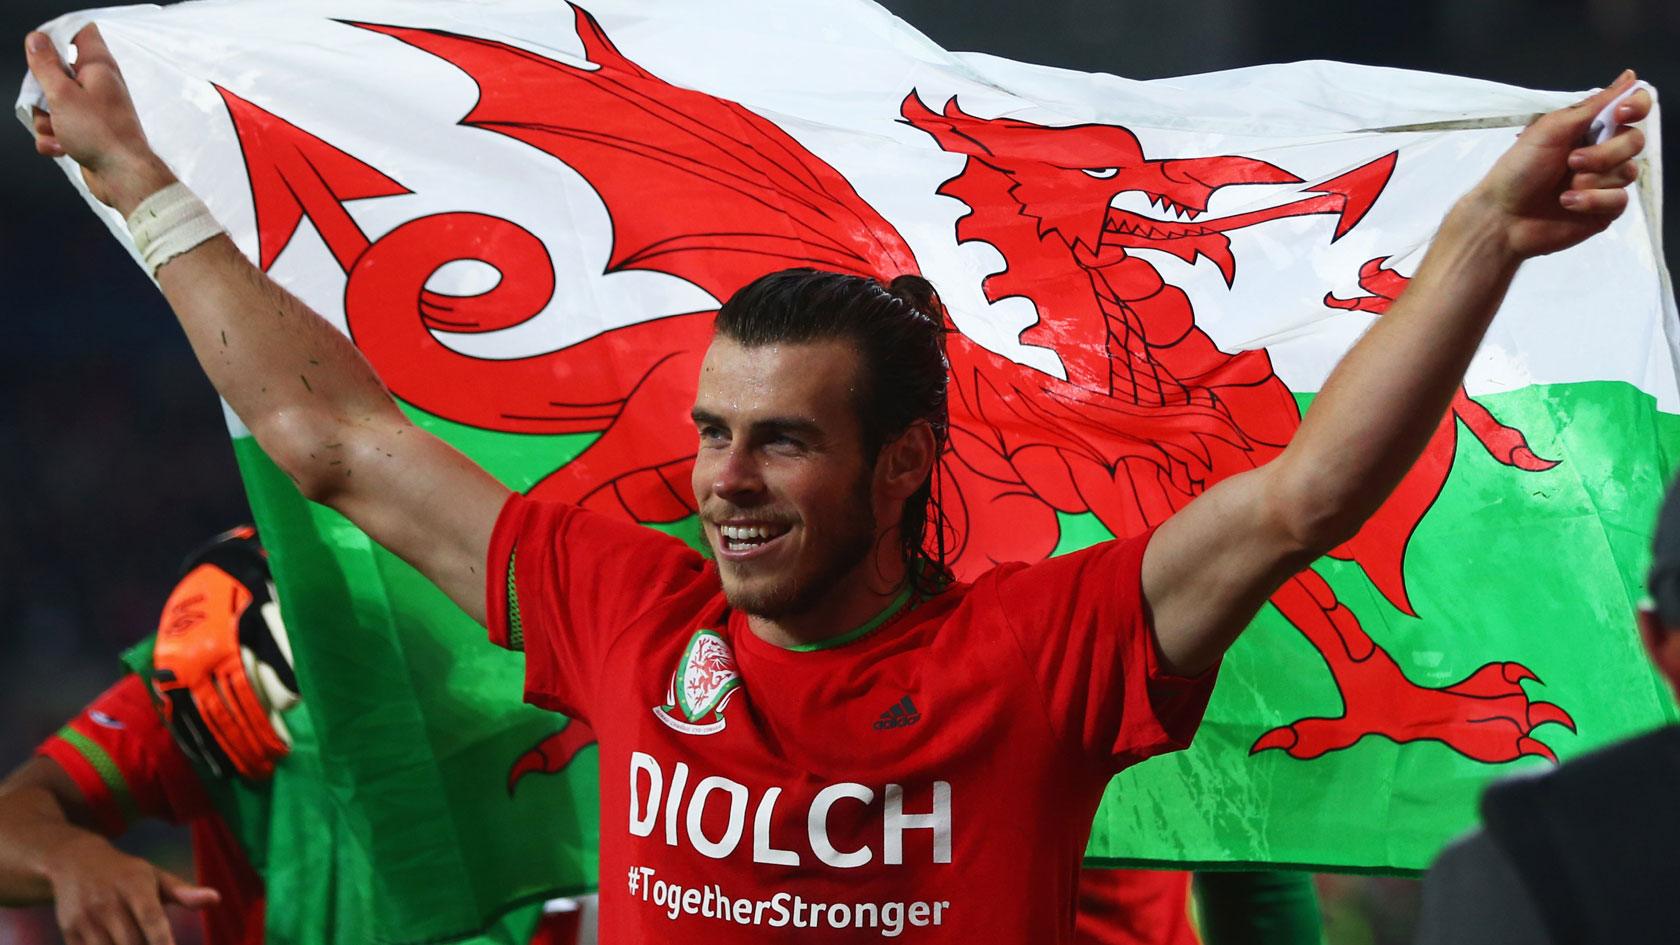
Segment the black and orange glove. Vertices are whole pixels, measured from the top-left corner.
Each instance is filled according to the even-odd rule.
[[[183,575],[167,601],[159,625],[153,657],[152,684],[178,746],[218,778],[236,774],[253,782],[271,777],[276,762],[290,751],[291,739],[280,714],[299,700],[288,643],[270,581],[266,557],[249,526],[228,532],[187,558]]]

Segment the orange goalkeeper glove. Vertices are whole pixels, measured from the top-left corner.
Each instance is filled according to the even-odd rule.
[[[159,625],[153,657],[153,686],[173,735],[183,751],[218,777],[237,775],[255,782],[272,776],[275,763],[289,752],[291,739],[280,714],[299,700],[288,642],[270,582],[266,559],[253,530],[247,526],[228,532],[188,558],[183,575],[167,601]]]

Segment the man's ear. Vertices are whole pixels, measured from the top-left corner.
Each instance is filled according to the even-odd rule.
[[[925,421],[918,420],[882,449],[876,468],[877,479],[889,498],[901,501],[907,499],[925,482],[932,471],[936,456],[935,438],[930,425]]]
[[[1652,662],[1659,672],[1676,691],[1680,693],[1680,629],[1669,628],[1653,610],[1641,609],[1637,615],[1640,634]]]

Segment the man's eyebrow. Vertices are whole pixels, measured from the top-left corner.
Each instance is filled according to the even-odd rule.
[[[811,435],[821,434],[822,430],[821,426],[811,418],[796,416],[775,416],[756,420],[750,424],[750,433],[762,433],[766,431],[789,432]],[[723,418],[709,411],[697,407],[691,410],[691,418],[695,424],[725,427],[729,425]]]
[[[812,436],[822,433],[822,427],[814,420],[809,418],[792,416],[782,416],[761,419],[754,422],[751,427],[754,432],[768,430],[797,433]]]

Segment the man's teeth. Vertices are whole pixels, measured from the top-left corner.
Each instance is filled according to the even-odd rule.
[[[780,530],[769,526],[747,526],[719,525],[721,535],[732,545],[757,543],[766,541],[780,534]]]

